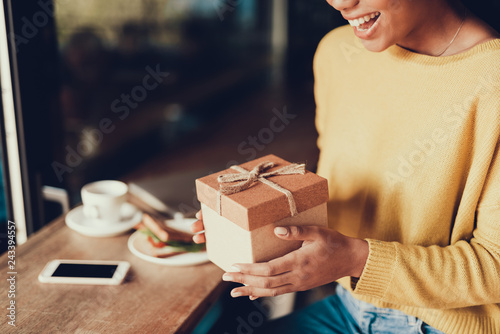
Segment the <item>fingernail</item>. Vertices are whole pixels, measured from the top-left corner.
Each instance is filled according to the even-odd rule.
[[[199,219],[200,219],[200,216],[201,212],[197,212],[195,215],[196,218]]]
[[[234,265],[229,268],[229,272],[241,272],[241,270],[238,266]]]
[[[233,281],[233,276],[227,273],[226,273],[222,276],[222,280],[225,281]]]
[[[249,299],[252,300],[252,301],[257,299],[259,297],[250,296]]]
[[[275,229],[275,233],[278,235],[286,236],[288,233],[288,229],[284,227],[276,227]]]
[[[238,291],[233,291],[235,290],[231,291],[231,296],[234,297],[238,297],[242,296],[242,293]]]

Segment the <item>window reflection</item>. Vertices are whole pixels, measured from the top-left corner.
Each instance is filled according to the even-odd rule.
[[[183,139],[204,124],[224,115],[224,105],[263,83],[269,66],[269,34],[266,15],[258,15],[258,11],[264,12],[269,3],[249,0],[239,2],[184,0],[136,0],[132,1],[114,0],[76,0],[72,1],[56,1],[56,25],[61,58],[61,90],[59,98],[63,116],[65,159],[66,164],[57,171],[58,177],[63,179],[72,193],[76,194],[84,183],[97,179],[119,177],[159,150],[174,145],[181,145]]]

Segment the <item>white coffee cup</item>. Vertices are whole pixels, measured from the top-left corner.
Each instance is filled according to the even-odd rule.
[[[119,223],[121,219],[121,214],[122,208],[127,199],[128,185],[120,181],[108,180],[90,183],[84,186],[81,191],[83,206],[83,212],[86,217],[104,225],[109,225]]]

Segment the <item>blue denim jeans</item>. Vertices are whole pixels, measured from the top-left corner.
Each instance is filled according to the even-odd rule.
[[[418,334],[444,334],[415,317],[407,315],[400,311],[384,308],[378,308],[371,304],[353,298],[350,293],[338,284],[336,294],[328,297],[304,309],[268,323],[257,333],[285,333],[289,334],[342,333],[358,333],[369,334],[382,333],[387,334],[391,333]]]

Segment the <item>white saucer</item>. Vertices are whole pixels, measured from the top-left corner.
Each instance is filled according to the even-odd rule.
[[[166,258],[158,258],[150,255],[149,250],[151,246],[147,239],[146,235],[139,231],[135,231],[130,237],[128,241],[128,247],[131,252],[138,257],[146,261],[158,264],[170,266],[187,266],[205,263],[209,261],[206,251],[184,253],[174,256]],[[171,220],[166,221],[167,225],[178,230],[189,232],[190,231],[189,227],[197,219],[185,219]]]
[[[125,203],[123,206],[121,222],[110,225],[106,225],[99,222],[94,219],[87,218],[83,212],[83,206],[78,206],[67,213],[65,220],[68,227],[75,231],[87,236],[96,237],[110,237],[119,235],[129,230],[142,220],[142,212],[133,205],[129,203]]]

